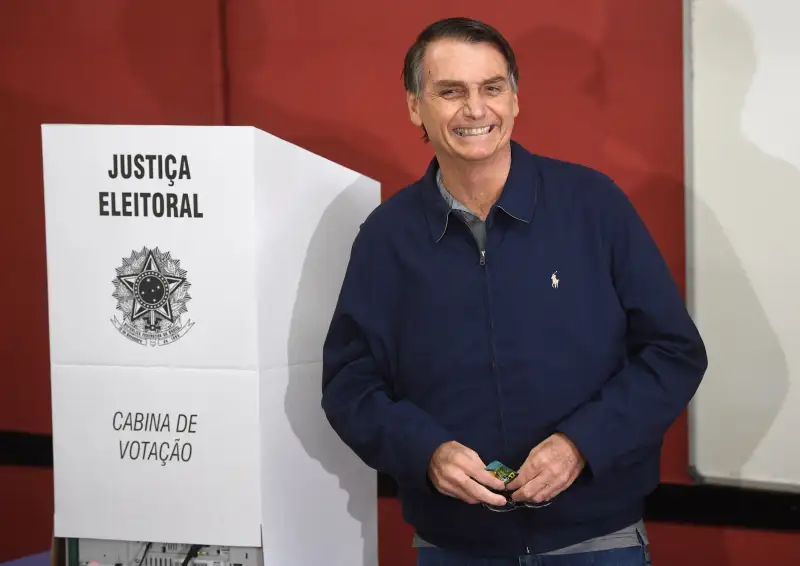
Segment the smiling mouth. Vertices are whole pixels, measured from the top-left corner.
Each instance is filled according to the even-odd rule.
[[[491,125],[478,128],[455,128],[453,131],[457,136],[462,137],[470,137],[477,136],[486,135],[493,131],[497,127],[494,125]]]

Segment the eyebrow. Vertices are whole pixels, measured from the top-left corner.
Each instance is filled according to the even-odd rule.
[[[452,87],[465,86],[465,83],[462,81],[444,79],[440,80],[434,81],[433,86],[438,88],[447,87]],[[500,82],[506,82],[507,78],[503,76],[499,75],[482,81],[481,85],[485,85],[492,84]]]

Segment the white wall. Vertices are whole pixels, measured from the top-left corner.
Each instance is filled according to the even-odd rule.
[[[691,459],[695,472],[710,482],[800,490],[800,28],[800,3],[796,0],[695,0],[687,17],[687,143],[687,288],[691,310],[709,349],[709,372],[690,409]]]

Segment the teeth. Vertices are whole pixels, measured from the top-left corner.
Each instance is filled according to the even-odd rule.
[[[462,136],[470,136],[483,135],[488,134],[491,129],[491,125],[479,128],[457,128],[454,130],[457,135]]]

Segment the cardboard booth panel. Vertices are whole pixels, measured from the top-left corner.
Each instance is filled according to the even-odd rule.
[[[330,427],[321,408],[321,362],[272,369],[261,372],[260,401],[263,480],[262,497],[264,566],[284,566],[288,564],[324,564],[332,566],[377,566],[377,507],[377,473],[365,465],[340,439]]]
[[[323,344],[349,259],[351,247],[361,224],[380,203],[380,184],[376,181],[262,131],[256,129],[256,197],[259,280],[258,289],[259,369],[321,361]]]
[[[103,366],[55,366],[52,370],[55,490],[55,536],[129,540],[160,540],[246,546],[260,546],[258,385],[255,371]]]
[[[96,364],[255,369],[256,365],[256,287],[253,130],[249,128],[196,127],[44,125],[43,130],[43,157],[46,215],[51,358],[55,364]]]

